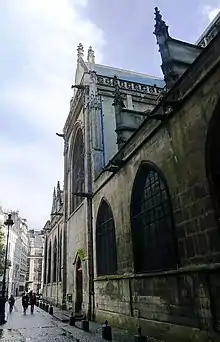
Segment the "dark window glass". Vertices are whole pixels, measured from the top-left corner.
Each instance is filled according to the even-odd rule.
[[[97,217],[96,230],[96,242],[97,264],[97,276],[106,275],[111,275],[117,273],[117,262],[115,228],[114,220],[112,212],[110,207],[108,203],[103,200],[100,206]]]
[[[84,192],[84,186],[85,182],[84,177],[84,147],[82,130],[80,129],[79,129],[76,137],[73,154],[72,163],[72,191],[71,212],[73,212],[79,205],[83,200],[83,197],[77,196],[72,194],[75,193]]]
[[[59,281],[63,280],[62,279],[62,232],[61,230],[60,242],[59,257]]]
[[[46,274],[47,270],[47,237],[45,240],[45,245],[43,246],[45,246],[44,250],[45,248],[44,257],[44,277],[43,281],[44,279],[44,283],[45,285],[47,281],[46,277],[47,273]]]
[[[176,243],[174,235],[174,224],[171,204],[168,189],[164,181],[161,177],[157,170],[150,165],[144,164],[138,172],[136,178],[132,197],[131,208],[131,219],[132,235],[134,255],[134,264],[136,272],[143,272],[159,270],[164,270],[174,268],[177,266],[177,262]]]
[[[57,240],[56,237],[54,242],[53,249],[53,282],[56,282],[57,278]]]
[[[51,252],[52,254],[51,249],[51,241],[49,245],[48,260],[48,275],[47,279],[48,281],[46,282],[50,283],[51,281]]]

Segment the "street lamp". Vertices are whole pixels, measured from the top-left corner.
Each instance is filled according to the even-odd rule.
[[[7,219],[4,223],[4,225],[8,227],[6,244],[5,259],[4,269],[2,285],[2,295],[0,298],[0,325],[4,324],[6,323],[5,318],[5,301],[6,283],[6,279],[7,261],[8,248],[9,240],[9,229],[14,223],[14,222],[11,217],[13,216],[10,214],[8,214],[8,218]]]

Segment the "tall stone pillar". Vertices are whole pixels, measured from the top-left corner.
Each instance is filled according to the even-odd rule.
[[[97,92],[97,84],[96,73],[93,71],[90,72],[89,96],[88,102],[88,106],[90,125],[91,147],[91,155],[92,169],[93,179],[98,175],[104,166],[104,149],[102,135],[103,135],[101,121],[101,114],[102,116],[100,97]]]
[[[92,190],[93,192],[92,183],[92,166],[95,166],[92,162],[93,154],[93,140],[92,135],[96,127],[96,123],[93,122],[93,119],[96,120],[95,110],[96,106],[95,103],[95,99],[93,96],[93,89],[89,87],[86,87],[85,101],[84,108],[85,146],[85,193],[87,194],[86,199],[86,223],[87,231],[86,229],[87,247],[87,255],[88,289],[88,300],[87,315],[89,320],[93,320],[94,306],[94,286],[93,282],[94,276],[93,267],[93,229],[92,198]]]
[[[64,200],[63,207],[64,222],[63,225],[63,270],[62,279],[62,309],[66,309],[66,305],[67,285],[67,229],[68,209],[68,147],[69,145],[64,133],[64,179],[63,198],[63,202]]]

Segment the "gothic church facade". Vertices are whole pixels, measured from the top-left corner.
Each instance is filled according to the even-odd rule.
[[[220,288],[219,265],[220,258],[219,209],[220,204],[219,183],[220,168],[217,155],[220,143],[218,131],[220,103],[220,36],[218,31],[206,47],[187,43],[171,38],[167,27],[156,7],[155,12],[155,33],[161,56],[164,80],[132,72],[96,64],[93,50],[89,47],[87,62],[84,58],[82,44],[78,48],[78,58],[73,97],[70,104],[70,111],[63,131],[64,147],[64,187],[62,193],[62,206],[52,210],[54,225],[47,228],[47,251],[58,227],[62,226],[62,253],[56,259],[56,269],[62,269],[63,278],[59,285],[56,270],[56,282],[48,281],[48,272],[52,275],[50,253],[46,257],[44,295],[48,301],[70,308],[77,314],[87,314],[88,318],[102,321],[106,319],[113,324],[135,329],[139,324],[145,333],[167,341],[173,339],[206,338],[211,333],[217,342],[220,317],[220,306],[217,297]]]

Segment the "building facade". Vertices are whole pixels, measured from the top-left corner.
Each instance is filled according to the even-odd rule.
[[[59,181],[56,188],[54,188],[53,197],[52,207],[50,220],[48,220],[44,227],[45,243],[44,263],[43,282],[43,297],[55,305],[63,306],[66,307],[66,300],[64,288],[65,284],[64,276],[64,250],[64,229],[63,200],[63,190],[61,190]]]
[[[43,283],[42,284],[43,276],[43,269],[44,247],[44,235],[43,231],[29,230],[28,233],[28,246],[29,244],[28,253],[28,267],[26,279],[26,291],[30,291],[31,290],[35,292],[35,293],[39,293],[42,291]]]
[[[7,270],[6,275],[6,288],[8,295],[12,294],[15,296],[20,296],[24,292],[25,288],[26,277],[27,269],[28,241],[27,233],[28,231],[28,227],[27,220],[20,217],[19,211],[4,211],[2,210],[4,221],[7,219],[9,213],[12,213],[12,218],[14,222],[13,226],[9,230],[8,256],[8,261],[10,262],[10,266]],[[7,227],[4,227],[5,242],[7,235]]]
[[[107,320],[113,324],[135,329],[140,325],[144,333],[166,341],[209,340],[211,335],[214,342],[219,340],[220,320],[218,295],[220,288],[220,244],[219,221],[220,212],[219,181],[220,170],[218,152],[220,144],[218,130],[220,103],[220,32],[204,47],[176,40],[171,37],[158,9],[155,8],[155,33],[160,50],[164,80],[96,64],[93,50],[89,48],[87,61],[84,60],[82,44],[78,48],[78,58],[73,99],[62,137],[64,138],[64,183],[62,208],[58,219],[59,210],[53,210],[56,221],[52,229],[51,222],[47,224],[47,242],[45,246],[47,252],[45,273],[47,277],[44,289],[52,286],[52,268],[57,267],[56,248],[52,243],[58,222],[62,219],[62,258],[63,272],[61,297],[63,303],[71,307],[76,314],[81,312],[98,321]],[[49,292],[48,301],[55,299]]]

